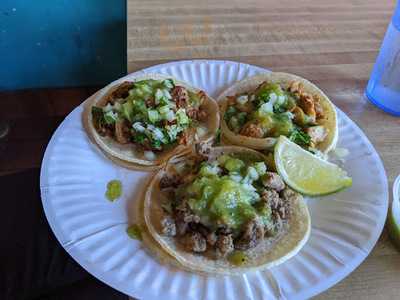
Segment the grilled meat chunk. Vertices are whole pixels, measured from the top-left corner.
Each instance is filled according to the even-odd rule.
[[[176,234],[176,227],[174,219],[171,216],[167,215],[163,217],[161,221],[162,233],[167,236],[175,236]]]
[[[123,99],[129,96],[129,90],[133,88],[133,84],[134,83],[125,81],[125,82],[122,83],[112,92],[107,100],[107,104],[108,103],[114,104],[115,103],[117,99]]]
[[[160,189],[164,189],[172,187],[176,187],[175,188],[181,183],[181,179],[178,175],[174,174],[175,175],[164,175],[160,180],[159,185]]]
[[[179,235],[183,235],[187,232],[189,227],[189,223],[199,223],[200,221],[200,217],[194,214],[193,214],[188,205],[184,200],[182,203],[181,203],[175,208],[174,213],[174,217],[176,222],[177,230],[177,234]]]
[[[326,137],[328,133],[325,127],[318,125],[320,126],[315,126],[309,127],[306,129],[306,133],[310,136],[312,142],[315,144],[322,142]]]
[[[264,238],[264,227],[262,223],[258,218],[251,219],[253,220],[248,221],[246,225],[244,226],[244,230],[241,234],[235,241],[234,245],[235,249],[242,250],[247,250],[253,248],[258,245],[260,241]]]
[[[128,121],[124,120],[118,120],[115,124],[115,137],[118,142],[122,144],[126,144],[130,142],[131,135]]]
[[[275,190],[279,192],[285,188],[285,184],[281,177],[276,173],[272,172],[266,172],[262,179],[262,182],[265,187]]]
[[[216,254],[218,258],[221,258],[226,256],[234,250],[234,248],[233,239],[231,234],[227,235],[219,235],[215,244],[216,250]]]
[[[175,101],[177,107],[179,108],[183,108],[187,107],[189,100],[189,94],[187,90],[184,87],[180,86],[175,86],[172,90],[171,92],[172,100]]]
[[[206,251],[207,247],[206,239],[198,232],[190,232],[185,235],[182,239],[182,244],[187,251],[198,252],[202,252]]]
[[[254,124],[256,123],[252,123],[248,122],[250,123],[245,124],[243,128],[241,129],[240,134],[246,136],[256,138],[261,138],[264,136],[264,132],[261,126],[262,125]]]

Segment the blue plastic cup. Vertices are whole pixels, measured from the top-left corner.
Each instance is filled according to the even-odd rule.
[[[368,83],[366,90],[366,96],[371,102],[386,112],[400,117],[400,2],[399,0],[390,24],[389,25],[382,44]]]

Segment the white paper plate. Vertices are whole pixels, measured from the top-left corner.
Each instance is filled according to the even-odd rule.
[[[147,174],[143,172],[131,171],[117,166],[108,160],[89,142],[81,123],[82,106],[78,106],[61,124],[50,141],[43,159],[40,182],[43,206],[50,225],[61,244],[72,257],[89,272],[109,285],[131,296],[144,299],[304,299],[320,293],[344,278],[362,262],[371,250],[380,235],[386,218],[388,205],[388,187],[384,168],[374,148],[359,128],[342,112],[338,110],[340,138],[338,146],[348,148],[350,152],[345,168],[353,178],[353,187],[329,197],[307,199],[312,219],[311,237],[299,254],[285,263],[268,271],[259,271],[235,277],[207,277],[172,269],[160,264],[144,251],[140,242],[130,239],[125,232],[129,217],[128,204],[136,198]],[[203,89],[214,97],[225,88],[236,81],[267,70],[235,62],[198,60],[176,62],[155,66],[142,71],[168,74]],[[104,196],[106,184],[111,178],[123,181],[123,198],[113,203],[107,201]],[[129,80],[139,73],[133,73],[117,81]],[[93,97],[103,94],[103,89]]]

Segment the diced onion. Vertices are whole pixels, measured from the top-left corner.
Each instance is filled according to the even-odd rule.
[[[271,93],[270,92],[269,99],[271,102],[276,102],[278,98],[276,94],[275,93]]]
[[[153,135],[154,139],[159,140],[160,140],[164,139],[164,135],[162,131],[158,128],[155,128],[153,131]]]
[[[201,126],[199,126],[198,128],[197,126],[196,132],[198,136],[199,137],[203,137],[205,134],[206,136],[207,130],[205,127]]]
[[[283,104],[285,102],[286,98],[284,95],[280,95],[278,98],[278,102],[279,104]]]
[[[120,111],[122,106],[119,102],[115,102],[114,106],[115,110]]]
[[[155,95],[155,100],[159,102],[162,98],[164,95],[162,91],[163,90],[157,89]]]
[[[109,102],[104,108],[103,106],[103,111],[106,112],[112,111],[113,108],[111,104]]]
[[[148,130],[153,131],[156,127],[154,125],[148,124],[147,127]]]
[[[248,96],[246,95],[242,95],[238,97],[237,96],[236,102],[242,105],[244,105],[248,100]]]
[[[143,132],[145,131],[145,127],[143,126],[141,122],[137,122],[132,125],[133,129],[137,131],[138,132]]]
[[[170,110],[169,109],[168,113],[165,114],[165,119],[169,121],[173,121],[175,119],[175,115],[174,111]]]
[[[156,156],[154,152],[150,151],[144,151],[144,157],[149,160],[155,160],[156,158]]]
[[[261,112],[266,113],[272,113],[273,111],[273,104],[272,102],[269,102],[262,104],[260,108],[259,109]]]
[[[160,107],[159,106],[158,110],[160,114],[167,114],[170,109],[168,105],[165,105]]]
[[[167,89],[163,89],[162,92],[163,92],[163,96],[167,99],[171,99],[172,97]]]

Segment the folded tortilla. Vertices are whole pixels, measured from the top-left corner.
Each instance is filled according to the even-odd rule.
[[[161,233],[161,228],[160,221],[164,214],[161,201],[159,184],[161,179],[165,174],[174,173],[175,168],[173,164],[169,163],[154,176],[150,182],[144,197],[143,206],[138,212],[143,214],[143,224],[146,234],[152,237],[145,243],[149,248],[158,258],[162,258],[170,263],[173,257],[178,264],[172,264],[174,265],[193,272],[200,273],[234,275],[239,275],[245,272],[258,269],[264,269],[272,267],[282,263],[295,255],[304,245],[309,238],[311,225],[310,217],[307,206],[301,196],[295,198],[291,204],[292,211],[288,220],[288,230],[284,231],[273,238],[264,239],[261,243],[254,248],[245,251],[247,258],[246,262],[239,266],[232,264],[225,258],[217,259],[194,253],[183,250],[173,237],[166,236]],[[223,154],[232,154],[234,153],[265,161],[265,156],[258,152],[247,148],[232,146],[225,146],[212,148],[209,157],[217,157]],[[176,163],[181,162],[184,158],[180,161],[176,160]],[[158,247],[154,246],[157,242]]]
[[[108,98],[118,87],[122,83],[121,79],[118,83],[109,85],[102,91],[94,95],[92,99],[86,103],[82,117],[84,126],[91,140],[111,159],[116,163],[131,169],[148,170],[156,169],[162,166],[172,157],[182,155],[190,151],[191,145],[177,145],[173,148],[168,150],[164,150],[156,153],[156,159],[152,160],[146,159],[143,154],[143,151],[139,151],[138,147],[132,143],[125,144],[121,144],[111,137],[99,135],[93,124],[91,109],[94,106],[102,106],[102,104],[107,102]],[[219,127],[219,109],[215,100],[207,95],[201,107],[208,113],[207,121],[199,122],[199,126],[201,126],[207,130],[206,134],[195,141],[198,142],[207,142],[213,139]],[[172,77],[158,74],[145,74],[136,76],[132,81],[139,81],[148,79],[163,80],[172,78],[176,84],[184,87],[195,94],[201,91],[184,82],[177,80]]]
[[[338,138],[338,127],[336,110],[333,104],[325,94],[315,85],[309,81],[301,77],[289,73],[271,72],[253,76],[237,82],[221,93],[217,98],[217,100],[220,106],[221,122],[221,130],[222,136],[232,144],[247,147],[258,150],[272,149],[276,142],[276,138],[272,137],[260,138],[249,137],[235,133],[229,129],[223,117],[227,107],[227,96],[231,96],[255,90],[264,81],[278,83],[287,88],[291,82],[297,81],[301,83],[304,91],[312,95],[319,95],[320,103],[324,111],[324,117],[317,121],[317,125],[322,125],[328,130],[328,134],[324,141],[316,145],[316,148],[322,152],[326,153],[335,148]]]

